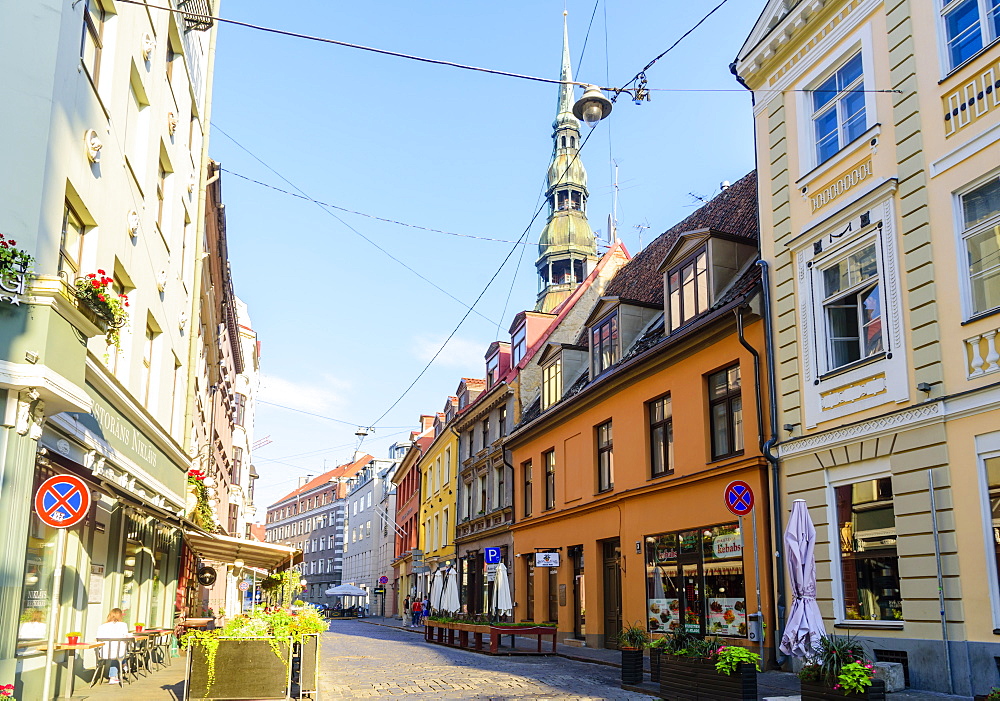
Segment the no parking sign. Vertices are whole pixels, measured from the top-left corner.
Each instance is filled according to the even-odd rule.
[[[36,493],[34,500],[35,511],[41,521],[50,527],[61,528],[72,527],[84,519],[89,512],[91,504],[90,490],[84,481],[74,475],[64,474],[52,477],[44,481]]]

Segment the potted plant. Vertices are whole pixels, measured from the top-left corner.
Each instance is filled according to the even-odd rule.
[[[137,622],[136,624],[135,622],[135,632],[137,633],[141,633],[145,627],[145,623],[141,622]]]
[[[667,643],[667,639],[663,637],[659,637],[652,641],[649,646],[650,668],[650,678],[653,683],[658,684],[660,680],[661,658]]]
[[[4,685],[0,685],[0,699],[3,699],[5,701],[17,701],[13,698],[15,687],[13,684],[6,684]]]
[[[974,701],[1000,701],[1000,687],[993,687],[989,694],[978,695],[978,694],[974,696]]]
[[[672,631],[663,638],[660,666],[660,697],[668,699],[702,700],[727,699],[746,701],[757,700],[756,674],[759,670],[759,656],[741,646],[724,644],[713,638],[701,638],[683,631]]]
[[[641,623],[637,622],[632,624],[627,623],[619,630],[618,641],[622,659],[621,668],[621,680],[623,685],[628,684],[632,685],[641,684],[643,680],[643,651],[649,643],[649,633]]]
[[[867,656],[860,642],[849,636],[823,636],[799,673],[802,701],[824,701],[847,698],[885,701],[885,686],[883,681],[874,678],[874,665]]]
[[[26,286],[26,279],[30,273],[30,267],[34,259],[30,254],[16,247],[16,241],[7,238],[0,233],[0,292],[16,295],[24,294]]]
[[[75,645],[79,643],[79,639],[83,636],[82,632],[67,632],[67,644],[71,645]]]
[[[128,296],[124,294],[119,296],[110,288],[114,281],[112,277],[107,276],[104,270],[98,270],[96,274],[91,273],[76,280],[74,289],[76,296],[97,318],[106,330],[106,337],[109,344],[120,347],[120,329],[128,322],[128,314],[126,309],[129,305]]]

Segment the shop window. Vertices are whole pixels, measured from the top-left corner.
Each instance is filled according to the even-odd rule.
[[[987,542],[992,543],[991,548],[994,555],[994,561],[997,568],[998,581],[1000,581],[1000,456],[984,459],[987,478],[990,512],[990,522],[988,526],[990,530],[990,535]]]
[[[683,631],[694,634],[733,637],[747,637],[746,581],[744,576],[742,535],[736,522],[693,530],[648,536],[645,540],[647,595],[647,626],[651,632]]]
[[[48,616],[52,600],[53,575],[56,563],[55,557],[57,529],[46,526],[37,518],[33,516],[29,520],[29,529],[22,594],[22,599],[17,638],[19,644],[35,641],[44,641],[47,637]],[[44,480],[55,475],[54,471],[36,468],[34,493]]]
[[[671,396],[669,395],[648,403],[650,446],[650,471],[651,477],[659,477],[673,472],[673,434]]]
[[[712,441],[712,459],[715,460],[741,453],[743,449],[743,427],[740,370],[737,364],[708,377],[710,418]]]
[[[894,504],[891,478],[886,477],[835,487],[835,495],[839,535],[844,619],[852,620],[901,621],[903,617],[894,515]]]
[[[558,581],[558,568],[549,567],[548,569],[548,622],[558,622],[559,618]]]
[[[598,492],[604,492],[613,489],[614,485],[612,422],[609,421],[596,427],[597,455],[597,472]]]
[[[534,621],[535,585],[535,567],[532,554],[525,558],[527,562],[526,567],[527,578],[526,593],[526,601],[525,620],[530,621]]]
[[[967,279],[970,301],[969,310],[974,315],[1000,308],[1000,177],[994,176],[987,182],[960,196],[961,207],[962,235],[965,249],[967,269],[964,273]]]

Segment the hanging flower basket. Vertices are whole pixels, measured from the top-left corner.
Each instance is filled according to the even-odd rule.
[[[111,288],[113,278],[106,276],[104,269],[77,279],[74,286],[75,295],[98,319],[97,325],[105,331],[108,343],[120,348],[120,335],[119,331],[128,321],[128,314],[126,309],[129,305],[128,296],[124,294],[119,296]]]

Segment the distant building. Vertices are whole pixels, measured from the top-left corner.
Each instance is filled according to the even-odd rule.
[[[386,478],[398,464],[395,460],[373,459],[348,481],[342,534],[343,540],[343,567],[340,583],[355,585],[372,593],[381,573],[377,568],[378,548],[384,520],[380,513],[381,505],[387,485],[392,485]],[[375,605],[374,594],[370,593],[368,597],[349,597],[344,601],[345,605]]]

